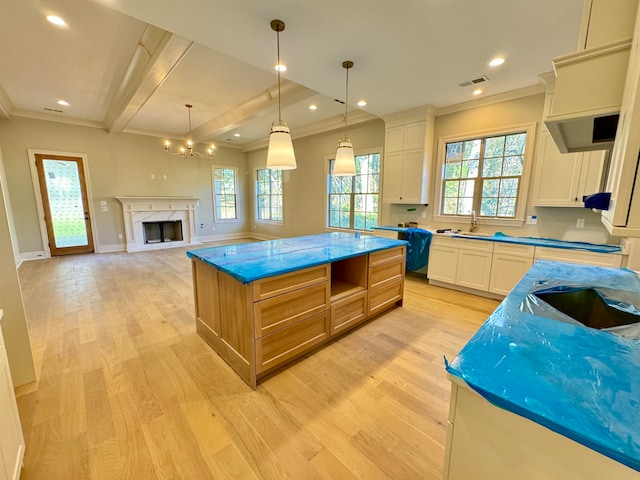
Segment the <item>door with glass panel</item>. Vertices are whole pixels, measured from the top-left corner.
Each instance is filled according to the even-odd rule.
[[[55,155],[37,154],[35,156],[49,245],[52,256],[93,252],[94,249],[82,158]]]

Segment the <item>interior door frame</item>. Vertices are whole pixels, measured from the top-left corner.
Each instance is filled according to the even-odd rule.
[[[85,185],[87,196],[87,200],[94,245],[94,253],[100,253],[98,246],[98,236],[95,223],[95,213],[93,205],[93,196],[90,179],[88,156],[82,153],[64,152],[40,149],[35,149],[27,148],[28,158],[36,207],[38,216],[38,220],[43,250],[45,258],[51,258],[51,253],[45,220],[45,213],[36,164],[36,154],[45,155],[53,155],[82,158]]]

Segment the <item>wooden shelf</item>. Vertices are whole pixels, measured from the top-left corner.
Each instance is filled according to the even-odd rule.
[[[332,280],[331,285],[331,303],[335,302],[342,299],[357,293],[362,292],[366,290],[363,286],[356,285],[352,283],[344,281],[338,280]]]

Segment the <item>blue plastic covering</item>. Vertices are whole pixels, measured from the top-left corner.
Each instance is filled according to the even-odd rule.
[[[406,257],[406,268],[410,271],[415,271],[426,266],[428,262],[429,249],[432,237],[431,232],[417,228],[406,228],[404,231],[404,239],[409,242]]]
[[[601,244],[596,244],[584,242],[571,242],[548,238],[528,237],[508,236],[501,232],[497,232],[492,236],[481,236],[458,234],[451,234],[452,237],[476,240],[520,244],[545,247],[568,249],[576,249],[602,253],[615,253],[621,251],[621,247],[617,245]]]
[[[242,244],[206,248],[187,251],[187,257],[196,258],[230,275],[242,283],[249,283],[259,279],[290,272],[347,258],[408,244],[404,241],[365,235],[335,232],[331,233]]]
[[[520,306],[534,285],[541,280],[560,280],[636,294],[640,293],[640,280],[631,270],[589,266],[540,260],[529,271],[449,365],[445,360],[447,372],[463,380],[474,390],[495,405],[532,420],[640,472],[640,341],[575,324],[568,323],[521,311]]]

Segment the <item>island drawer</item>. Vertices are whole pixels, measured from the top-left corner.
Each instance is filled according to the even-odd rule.
[[[367,293],[368,292],[365,291],[355,294],[331,304],[331,325],[330,334],[334,335],[352,327],[366,319],[368,310]]]
[[[255,337],[258,338],[267,335],[301,320],[306,317],[313,315],[330,308],[330,283],[326,281],[287,293],[254,303]]]
[[[401,279],[383,284],[383,285],[368,292],[368,311],[369,315],[375,315],[389,308],[394,304],[401,304],[403,296],[403,277],[399,278]]]
[[[256,373],[259,374],[283,364],[289,360],[305,352],[315,346],[323,342],[328,338],[329,322],[329,311],[307,318],[269,335],[263,337],[256,340]]]
[[[369,267],[372,267],[384,263],[391,261],[398,261],[396,260],[404,261],[405,255],[405,245],[400,247],[392,248],[379,251],[375,252],[369,254]]]
[[[331,265],[329,263],[321,265],[272,277],[269,277],[253,282],[253,297],[254,301],[259,301],[321,282],[328,282],[331,275]]]
[[[404,276],[404,261],[403,259],[381,264],[368,269],[368,288],[371,289],[390,281],[396,281]]]

